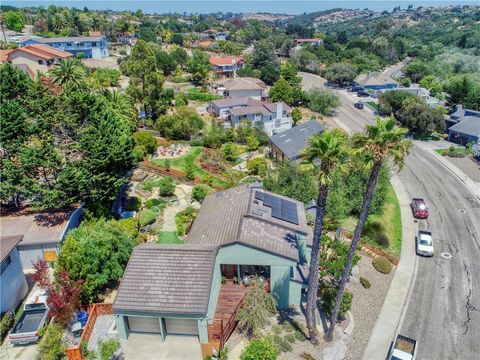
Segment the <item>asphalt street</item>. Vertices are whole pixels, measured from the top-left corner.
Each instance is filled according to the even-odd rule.
[[[480,359],[480,199],[476,198],[464,185],[461,180],[425,151],[414,144],[413,148],[399,177],[411,197],[424,197],[430,212],[429,220],[418,220],[418,228],[432,231],[435,253],[432,258],[420,258],[415,283],[403,323],[399,327],[401,334],[417,340],[418,344],[417,359]],[[352,132],[363,131],[365,124],[373,122],[374,116],[365,110],[358,110],[353,107],[352,95],[347,95],[344,91],[338,90],[341,104],[334,119]],[[325,80],[315,75],[301,73],[305,89],[322,86]]]

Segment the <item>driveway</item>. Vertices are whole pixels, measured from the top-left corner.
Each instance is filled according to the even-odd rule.
[[[178,336],[168,335],[163,343],[160,336],[161,335],[145,334],[139,334],[131,333],[124,347],[124,352],[125,360],[155,360],[159,359],[166,360],[182,360],[186,359],[191,360],[202,360],[202,353],[200,344],[198,338],[189,336]]]
[[[7,339],[2,345],[0,349],[0,360],[35,360],[38,356],[38,344],[34,344],[14,346]]]

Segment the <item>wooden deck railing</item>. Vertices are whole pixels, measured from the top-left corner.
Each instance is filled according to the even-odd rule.
[[[88,316],[87,322],[82,332],[79,343],[77,346],[71,348],[67,348],[66,353],[69,360],[81,360],[84,358],[82,356],[81,345],[83,341],[88,342],[90,338],[93,331],[94,326],[98,316],[103,315],[108,315],[113,313],[112,308],[112,304],[97,303],[89,306],[87,310]]]
[[[219,341],[220,345],[219,347],[220,352],[224,348],[225,344],[228,340],[235,329],[238,323],[237,316],[238,311],[245,301],[247,293],[246,292],[241,300],[236,306],[234,311],[231,315],[226,322],[222,319],[218,319],[213,321],[213,325],[211,328],[211,334],[209,334],[209,337],[214,340]],[[270,281],[268,278],[264,283],[265,291],[270,292]]]

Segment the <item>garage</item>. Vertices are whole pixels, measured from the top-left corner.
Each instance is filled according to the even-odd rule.
[[[177,319],[171,318],[166,318],[165,320],[166,330],[167,334],[186,335],[198,336],[198,321],[196,320]]]
[[[131,332],[148,333],[156,333],[161,334],[160,327],[160,318],[156,317],[140,317],[128,316],[128,322],[129,328]]]

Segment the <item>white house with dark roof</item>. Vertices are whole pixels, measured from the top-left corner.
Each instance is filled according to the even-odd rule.
[[[207,107],[207,111],[214,116],[219,117],[219,123],[226,128],[238,126],[243,121],[250,121],[252,125],[262,129],[270,136],[277,133],[290,129],[293,125],[292,110],[288,105],[283,102],[272,103],[267,101],[261,101],[248,97],[237,97],[235,98],[228,98],[211,101]]]
[[[264,190],[260,184],[244,184],[206,197],[188,235],[184,245],[143,244],[135,249],[128,263],[113,305],[118,331],[121,338],[126,339],[130,333],[157,333],[161,342],[171,334],[196,337],[201,344],[208,344],[207,348],[219,347],[228,339],[236,324],[236,312],[253,278],[257,277],[272,294],[280,310],[299,305],[302,300],[302,291],[306,286],[308,266],[307,261],[310,257],[312,237],[312,230],[307,224],[303,203]]]

